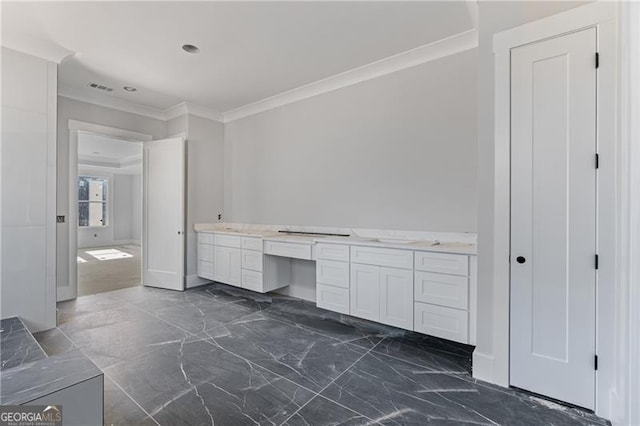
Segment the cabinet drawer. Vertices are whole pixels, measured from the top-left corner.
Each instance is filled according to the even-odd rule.
[[[262,252],[263,248],[262,238],[250,237],[242,237],[241,241],[242,249],[249,250],[253,250]]]
[[[213,245],[214,235],[209,233],[198,233],[198,243],[200,244],[204,244]]]
[[[316,303],[318,307],[329,310],[345,314],[349,314],[349,290],[344,288],[340,288],[328,285],[318,283],[316,286]]]
[[[349,245],[317,243],[316,246],[316,259],[343,261],[349,262]]]
[[[241,248],[241,236],[235,236],[220,234],[214,234],[214,244],[220,246],[230,247],[235,248]]]
[[[468,276],[469,270],[468,263],[469,265],[468,256],[464,255],[415,251],[415,269],[423,271]]]
[[[201,260],[209,262],[213,262],[214,260],[214,246],[212,245],[202,244],[198,244],[198,248],[197,252],[198,256],[198,259]]]
[[[254,271],[242,269],[242,282],[241,286],[242,288],[257,292],[263,292],[263,284],[262,273]]]
[[[317,283],[320,283],[348,289],[349,287],[349,263],[345,262],[328,260],[318,260],[316,263],[316,279]]]
[[[405,269],[413,269],[413,251],[370,247],[362,246],[351,246],[351,262],[364,264],[384,266]]]
[[[301,259],[311,260],[311,245],[307,244],[294,243],[277,241],[265,241],[264,246],[264,254]]]
[[[426,334],[451,340],[463,343],[468,343],[468,312],[460,310],[417,302],[415,302],[414,317],[415,322],[414,327],[415,331]]]
[[[243,269],[249,269],[255,271],[262,272],[263,264],[263,256],[262,252],[255,251],[251,250],[244,250],[243,248],[242,253],[241,265]]]
[[[414,281],[415,301],[428,303],[465,310],[468,309],[468,277],[447,275],[416,271]]]
[[[198,263],[197,269],[197,273],[199,277],[201,277],[209,279],[214,280],[214,266],[213,262],[204,261],[200,260]]]

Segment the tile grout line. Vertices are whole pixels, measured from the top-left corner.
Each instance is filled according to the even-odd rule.
[[[113,383],[138,407],[150,418],[159,426],[161,426],[136,400],[132,397],[112,378],[106,373],[105,373],[103,369],[98,367],[101,372]],[[75,346],[77,347],[79,351],[83,353],[89,360],[93,361],[79,345],[72,339],[61,329],[58,328],[63,335]],[[104,394],[104,388],[103,390],[103,396]]]
[[[353,412],[361,416],[370,420],[368,417],[340,403],[323,396],[320,394],[323,392],[337,380],[341,377],[352,368],[361,360],[367,355],[372,352],[374,348],[378,346],[378,345],[387,338],[385,337],[378,342],[371,348],[368,350],[355,361],[350,365],[341,373],[332,380],[317,393],[316,397],[312,398],[300,407],[279,425],[281,426],[283,425],[292,418],[313,400],[317,397],[321,397]]]

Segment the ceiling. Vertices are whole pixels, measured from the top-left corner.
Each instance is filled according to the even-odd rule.
[[[104,95],[159,109],[165,109],[184,101],[225,112],[384,58],[472,29],[473,25],[467,1],[423,2],[80,2],[2,2],[2,40],[26,40],[42,44],[47,43],[76,53],[60,64],[59,77],[61,85],[84,89],[93,82],[112,87],[113,91]],[[184,52],[180,47],[187,43],[197,45],[202,51],[195,55]],[[137,87],[137,92],[127,92],[121,88],[126,85]]]
[[[78,139],[78,164],[85,167],[98,168],[114,173],[137,174],[141,172],[142,162],[142,144],[138,142],[133,142],[117,139],[95,134],[79,132]]]

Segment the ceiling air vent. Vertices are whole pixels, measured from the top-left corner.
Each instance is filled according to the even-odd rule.
[[[88,85],[92,88],[109,92],[113,91],[113,88],[112,88],[102,85],[95,83],[91,83]]]

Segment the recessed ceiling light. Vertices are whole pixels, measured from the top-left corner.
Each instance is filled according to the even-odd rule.
[[[183,50],[189,53],[195,54],[200,52],[200,50],[197,46],[189,44],[186,44],[182,46],[182,48]]]
[[[135,87],[129,86],[125,86],[123,87],[125,91],[134,92],[137,90]]]
[[[93,151],[93,154],[100,154],[100,152],[98,151]]]

